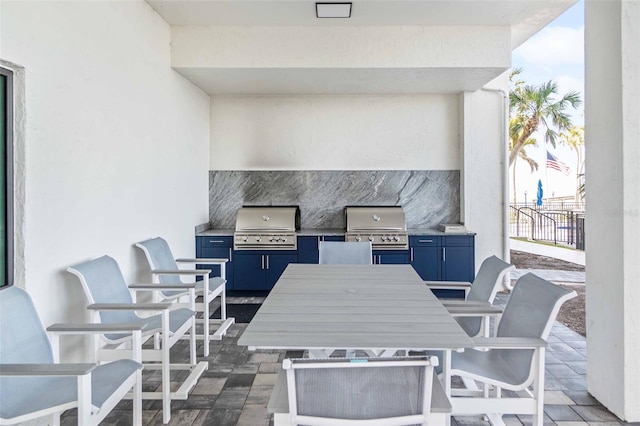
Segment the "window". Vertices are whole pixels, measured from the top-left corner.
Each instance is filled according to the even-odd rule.
[[[12,72],[0,66],[0,190],[1,194],[0,201],[0,287],[13,284],[14,261],[13,254],[13,152],[13,76]]]

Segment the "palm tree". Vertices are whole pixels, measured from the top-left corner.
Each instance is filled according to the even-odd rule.
[[[524,123],[523,117],[519,116],[511,118],[509,123],[510,141],[509,149],[511,151],[518,140]],[[527,146],[537,147],[537,139],[530,137],[525,141],[518,154],[519,157],[528,163],[532,173],[537,170],[539,167],[538,163],[527,155],[525,148]],[[513,171],[513,197],[514,203],[517,199],[516,194],[517,194],[516,183],[516,162],[512,163]]]
[[[556,129],[560,131],[568,131],[572,126],[571,117],[565,112],[569,106],[577,108],[582,102],[579,92],[569,92],[557,100],[558,88],[556,82],[550,81],[539,86],[527,85],[522,81],[513,81],[514,77],[521,73],[523,69],[514,69],[510,76],[513,86],[509,94],[511,119],[516,118],[515,123],[518,128],[509,129],[514,138],[509,159],[509,165],[513,164],[524,146],[531,137],[541,126],[545,130],[544,135],[545,142],[550,143],[555,147],[558,136]]]
[[[584,126],[573,126],[565,132],[560,133],[560,143],[572,147],[577,156],[576,165],[576,177],[578,181],[576,188],[576,200],[580,200],[584,198],[584,141]]]

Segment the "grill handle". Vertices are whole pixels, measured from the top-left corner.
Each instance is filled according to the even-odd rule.
[[[252,231],[262,231],[266,232],[279,231],[291,231],[293,232],[291,228],[289,227],[243,227],[245,228],[238,229],[237,232]]]
[[[383,227],[385,228],[379,227],[361,227],[355,228],[355,227],[349,232],[368,231],[375,231],[379,232],[390,231],[404,231],[404,227]]]

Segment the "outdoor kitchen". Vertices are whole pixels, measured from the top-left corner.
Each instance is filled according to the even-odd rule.
[[[210,223],[199,226],[196,235],[196,253],[198,258],[230,258],[227,267],[227,289],[232,292],[269,291],[290,263],[318,263],[318,245],[320,241],[368,241],[372,243],[374,264],[411,264],[423,279],[472,281],[475,271],[475,234],[463,227],[453,234],[439,229],[441,224],[457,224],[460,220],[460,172],[455,171],[210,171]]]

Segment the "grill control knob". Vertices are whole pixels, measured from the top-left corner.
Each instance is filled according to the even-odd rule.
[[[281,241],[286,242],[287,240],[287,238],[286,237],[282,237],[281,240]]]
[[[355,239],[355,241],[359,242],[361,241],[361,237],[360,236],[356,236]]]
[[[394,240],[397,242],[401,241],[400,240],[400,237],[398,236],[394,236]]]
[[[375,241],[374,240],[374,237],[372,236],[371,236],[367,239],[371,242]]]
[[[248,237],[246,236],[245,236],[241,239],[245,242],[248,241]]]
[[[275,239],[274,238],[273,236],[270,236],[268,240],[271,242]],[[277,242],[277,237],[276,240]]]
[[[258,242],[262,241],[261,240],[261,239],[258,235],[256,238],[257,243]]]

